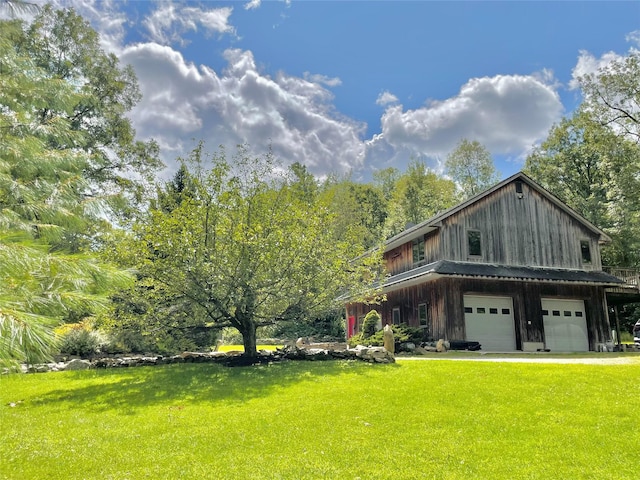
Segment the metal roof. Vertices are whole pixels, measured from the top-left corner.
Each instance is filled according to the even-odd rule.
[[[539,282],[543,281],[564,282],[586,284],[595,284],[605,286],[616,286],[624,284],[624,281],[614,276],[601,271],[593,271],[557,269],[527,266],[513,266],[467,262],[458,262],[441,260],[389,277],[384,282],[382,291],[388,291],[421,283],[444,276],[450,277],[454,276],[467,277],[489,278],[499,280],[514,280]]]

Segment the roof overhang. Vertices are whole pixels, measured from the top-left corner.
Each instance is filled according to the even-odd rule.
[[[442,277],[469,278],[480,278],[498,281],[514,281],[592,285],[608,287],[617,287],[625,283],[624,281],[612,275],[599,271],[592,271],[561,269],[521,266],[511,266],[465,262],[439,261],[386,278],[382,290],[385,293],[435,280]]]

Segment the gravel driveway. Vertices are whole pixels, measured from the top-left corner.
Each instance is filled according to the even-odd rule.
[[[533,355],[517,356],[506,355],[504,356],[493,355],[489,357],[477,356],[462,357],[460,356],[450,356],[444,354],[440,356],[397,356],[395,360],[399,362],[408,361],[436,361],[440,360],[461,361],[496,362],[521,363],[573,364],[613,365],[640,364],[640,356],[622,356],[608,357],[604,356],[566,357],[546,357]]]

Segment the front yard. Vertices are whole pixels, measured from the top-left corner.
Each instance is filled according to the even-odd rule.
[[[640,362],[618,365],[547,364],[459,361],[399,361],[393,365],[375,365],[359,362],[286,362],[269,366],[230,368],[209,364],[197,364],[7,376],[0,377],[0,479],[6,479],[256,479],[415,479],[636,478],[640,459],[640,434],[636,427],[640,389]]]

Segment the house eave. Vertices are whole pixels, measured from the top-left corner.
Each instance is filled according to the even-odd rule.
[[[431,264],[422,266],[387,278],[382,287],[382,293],[386,293],[432,281],[444,277],[452,278],[481,279],[492,281],[511,281],[541,283],[555,283],[581,285],[596,285],[606,287],[618,287],[625,282],[613,276],[600,271],[592,271],[561,269],[554,269],[539,267],[519,267],[489,264],[484,264],[465,262],[439,261]]]

